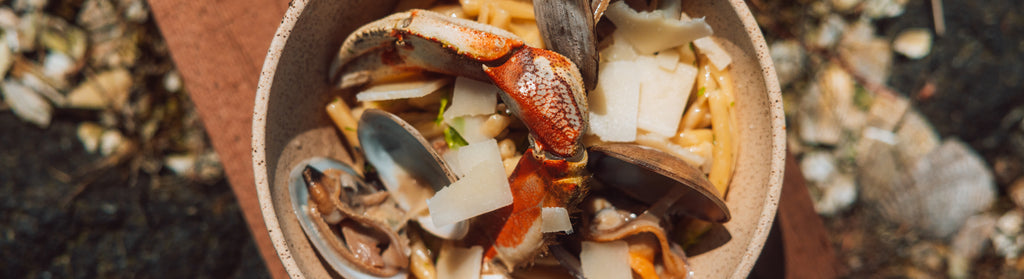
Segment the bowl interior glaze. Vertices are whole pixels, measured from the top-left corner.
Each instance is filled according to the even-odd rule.
[[[324,113],[323,106],[338,93],[332,90],[327,77],[329,65],[344,38],[358,26],[388,14],[395,1],[360,0],[344,1],[295,0],[291,4],[271,44],[260,77],[253,118],[252,152],[257,192],[263,215],[274,246],[287,271],[293,278],[338,276],[319,257],[304,234],[292,210],[287,184],[288,173],[295,164],[308,158],[322,156],[349,162],[341,137]],[[758,256],[773,221],[781,189],[785,150],[784,120],[780,90],[765,42],[752,16],[742,0],[699,0],[684,2],[684,10],[693,17],[704,17],[713,28],[718,42],[732,55],[736,95],[737,126],[740,132],[737,164],[726,202],[732,214],[732,220],[724,225],[730,239],[724,245],[689,258],[698,278],[745,278]],[[708,237],[721,239],[728,236],[714,232]]]

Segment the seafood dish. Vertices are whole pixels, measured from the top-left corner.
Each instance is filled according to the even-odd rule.
[[[701,267],[687,264],[686,247],[701,241],[702,234],[732,217],[726,203],[739,149],[733,84],[728,53],[716,42],[710,24],[681,10],[681,1],[486,0],[436,1],[398,1],[395,13],[364,25],[346,36],[326,77],[337,86],[336,98],[323,106],[353,158],[310,158],[294,166],[288,179],[293,211],[320,257],[345,278],[689,278]]]

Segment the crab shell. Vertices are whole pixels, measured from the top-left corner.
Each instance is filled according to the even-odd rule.
[[[536,140],[535,148],[563,158],[572,157],[582,152],[580,141],[588,125],[588,110],[582,76],[574,63],[564,56],[552,51],[527,46],[520,38],[502,29],[468,20],[449,17],[427,10],[413,10],[406,12],[398,13],[370,23],[356,30],[343,44],[330,73],[341,88],[352,88],[413,71],[426,71],[466,77],[493,83],[504,91],[500,95],[515,115],[527,125]]]

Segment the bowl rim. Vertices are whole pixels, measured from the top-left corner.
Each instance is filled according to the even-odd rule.
[[[747,5],[743,0],[729,0],[730,4],[736,12],[747,34],[751,38],[756,57],[761,68],[769,105],[769,115],[773,133],[771,137],[770,152],[771,164],[769,168],[768,190],[764,200],[764,206],[758,220],[757,228],[743,258],[730,278],[746,278],[759,256],[775,218],[781,193],[786,156],[786,128],[781,89],[770,53],[762,32]]]
[[[781,91],[768,47],[762,33],[746,3],[742,0],[728,0],[729,3],[737,14],[745,31],[752,41],[756,59],[760,66],[767,93],[771,131],[782,131],[771,134],[770,153],[771,162],[769,168],[768,189],[755,231],[740,262],[729,278],[746,278],[759,256],[776,215],[781,192],[786,154],[786,130]],[[259,77],[253,112],[251,147],[256,190],[263,218],[275,250],[287,273],[294,278],[305,278],[288,246],[273,206],[266,162],[266,115],[271,89],[282,49],[290,38],[291,32],[310,0],[292,0],[269,46]]]
[[[269,47],[259,77],[253,112],[252,133],[252,159],[257,195],[263,218],[274,248],[286,271],[293,278],[305,278],[300,269],[288,246],[273,206],[266,162],[266,127],[267,121],[266,114],[269,103],[271,89],[282,49],[290,37],[291,31],[310,0],[292,0],[288,7]]]

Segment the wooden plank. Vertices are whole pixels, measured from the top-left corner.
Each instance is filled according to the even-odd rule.
[[[787,153],[786,165],[782,190],[777,217],[784,247],[786,278],[792,279],[803,278],[836,278],[843,274],[843,269],[837,260],[826,229],[823,222],[814,209],[804,177],[795,158],[791,154]]]
[[[150,5],[156,22],[165,38],[175,64],[207,130],[213,146],[219,155],[229,180],[257,246],[273,278],[287,278],[284,268],[277,256],[265,227],[255,190],[250,151],[251,133],[251,119],[257,82],[264,58],[277,27],[288,6],[288,0],[229,0],[213,1],[149,0]]]

